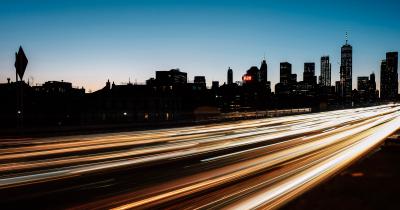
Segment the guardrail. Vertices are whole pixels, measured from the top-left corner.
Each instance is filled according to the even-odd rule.
[[[225,113],[221,114],[221,118],[251,118],[274,117],[290,115],[295,114],[309,113],[311,112],[311,108],[300,108],[296,109],[292,109],[274,110],[259,111],[247,112],[243,112]]]

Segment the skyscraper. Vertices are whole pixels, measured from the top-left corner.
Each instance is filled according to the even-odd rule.
[[[373,73],[370,74],[369,87],[371,92],[375,92],[376,90],[376,83],[375,74]]]
[[[267,64],[265,59],[263,59],[263,60],[260,67],[260,82],[264,82],[264,83],[268,81],[267,68]]]
[[[373,73],[370,74],[369,85],[369,89],[368,93],[370,101],[374,102],[378,99],[379,95],[379,93],[376,89],[376,83],[375,74]]]
[[[315,63],[304,63],[303,81],[306,83],[311,85],[315,85],[317,83],[317,79],[315,75]]]
[[[227,84],[229,85],[233,84],[233,71],[229,66],[227,73]]]
[[[292,93],[293,91],[296,87],[297,80],[297,76],[296,74],[292,74],[292,66],[290,63],[286,62],[281,62],[280,65],[280,82],[275,85],[275,93],[279,95],[283,94],[286,95]]]
[[[387,70],[387,63],[386,59],[385,59],[381,61],[381,65],[380,76],[381,76],[380,81],[380,98],[383,100],[387,99],[389,94],[389,81]]]
[[[360,92],[368,92],[370,88],[369,87],[369,77],[367,76],[361,76],[357,78],[357,90]]]
[[[340,73],[341,91],[340,95],[345,101],[349,101],[351,100],[352,92],[352,46],[348,44],[347,33],[346,34],[346,43],[341,48],[341,60]]]
[[[386,60],[383,60],[381,64],[381,99],[386,100],[392,100],[397,98],[398,92],[398,52],[389,52],[387,53],[386,54]]]
[[[339,96],[340,96],[342,92],[341,87],[342,89],[341,85],[341,82],[339,81],[335,81],[335,93]]]
[[[325,86],[326,87],[331,86],[331,64],[329,60],[329,56],[322,56],[321,59],[321,71],[320,82],[321,86]]]
[[[284,84],[282,85],[292,84],[292,83],[297,81],[294,79],[298,77],[297,76],[296,74],[292,74],[292,65],[290,63],[286,62],[281,62],[280,65],[280,83]]]
[[[378,91],[376,91],[376,89],[375,74],[373,73],[369,75],[371,76],[369,77],[367,76],[363,76],[357,77],[357,90],[358,90],[357,94],[353,99],[353,101],[364,103],[369,102],[374,102],[377,100],[378,96]]]

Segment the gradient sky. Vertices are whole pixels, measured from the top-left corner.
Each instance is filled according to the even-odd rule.
[[[187,72],[190,80],[196,75],[205,75],[208,83],[212,80],[226,81],[226,72],[229,66],[234,70],[234,80],[240,80],[241,76],[253,65],[259,66],[265,53],[268,65],[268,76],[274,86],[279,79],[279,63],[285,61],[293,64],[294,73],[298,73],[298,80],[302,80],[303,62],[316,62],[316,73],[320,74],[320,55],[330,55],[332,64],[332,84],[339,76],[340,47],[345,41],[345,31],[349,32],[349,42],[353,47],[353,88],[356,88],[356,77],[376,72],[378,80],[380,62],[385,56],[385,51],[398,51],[400,47],[400,2],[396,0],[355,1],[347,0],[316,1],[276,0],[264,1],[254,0],[91,0],[0,0],[0,82],[5,82],[7,77],[15,78],[13,64],[15,51],[22,45],[30,61],[24,78],[33,80],[35,84],[50,80],[62,80],[72,82],[74,86],[83,86],[88,90],[96,90],[104,86],[107,78],[119,84],[125,82],[143,82],[147,79],[155,76],[155,71],[177,68]]]

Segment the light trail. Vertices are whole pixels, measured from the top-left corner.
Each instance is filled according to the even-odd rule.
[[[73,189],[89,186],[84,177],[94,177],[95,181],[102,184],[106,179],[110,190],[108,197],[97,200],[95,196],[91,202],[70,206],[79,209],[94,209],[113,208],[117,209],[148,208],[233,208],[245,209],[256,208],[276,208],[291,199],[341,170],[376,146],[388,136],[400,128],[400,106],[396,104],[275,118],[250,120],[188,127],[147,131],[52,138],[28,139],[13,142],[9,139],[4,143],[5,149],[0,149],[0,193],[9,190],[17,191],[36,186],[50,186],[54,183],[77,181],[76,186],[56,190],[62,193],[68,193]],[[135,171],[146,174],[149,169],[160,172],[154,177],[137,177]],[[125,173],[134,175],[139,179],[137,183],[125,178]],[[126,185],[125,189],[114,189],[118,184]],[[168,174],[163,177],[164,170]]]

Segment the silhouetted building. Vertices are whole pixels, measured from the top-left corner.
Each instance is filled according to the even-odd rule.
[[[340,95],[342,99],[343,100],[347,102],[351,102],[352,92],[352,46],[348,44],[347,35],[346,33],[346,43],[341,48],[341,60],[340,73],[341,91]]]
[[[157,80],[156,82],[155,78],[148,78],[150,79],[146,80],[145,84],[146,82],[146,85],[151,86],[156,86],[157,84]]]
[[[375,92],[376,90],[376,81],[375,74],[373,73],[370,74],[369,87],[370,89],[368,90]]]
[[[31,116],[35,118],[29,119],[39,124],[60,125],[58,126],[65,125],[74,124],[81,121],[81,112],[84,106],[83,101],[85,94],[85,89],[81,88],[73,88],[72,83],[61,81],[48,81],[41,86],[32,86],[34,99],[31,100],[33,103],[31,107],[33,116]],[[25,113],[29,115],[29,112]]]
[[[304,63],[303,81],[308,84],[312,85],[316,85],[317,81],[317,79],[315,75],[315,63]]]
[[[5,128],[17,125],[23,113],[24,125],[34,126],[41,125],[47,126],[80,125],[92,125],[146,122],[180,120],[188,121],[193,120],[201,120],[217,116],[220,112],[255,111],[270,109],[309,107],[318,110],[326,110],[331,105],[338,105],[345,100],[348,103],[351,98],[354,103],[366,104],[376,102],[379,94],[376,88],[375,76],[374,72],[369,77],[357,77],[357,84],[358,90],[351,90],[352,72],[352,47],[347,43],[341,47],[341,55],[340,80],[335,82],[335,86],[331,86],[331,66],[328,55],[321,57],[321,68],[320,85],[317,85],[317,79],[315,75],[315,63],[304,63],[303,81],[297,82],[297,75],[292,73],[292,65],[287,62],[280,63],[280,79],[275,88],[275,94],[271,94],[270,81],[268,81],[268,67],[265,59],[261,60],[261,67],[253,66],[243,75],[242,80],[234,83],[233,78],[233,72],[230,67],[227,72],[227,83],[220,86],[218,81],[212,81],[211,89],[207,89],[205,76],[195,76],[193,82],[188,82],[187,73],[174,69],[167,71],[156,71],[155,78],[146,79],[146,85],[130,84],[117,85],[108,80],[103,88],[93,93],[85,93],[84,88],[74,88],[71,83],[62,81],[50,81],[38,86],[31,86],[23,81],[11,82],[8,78],[8,83],[0,84],[0,98],[4,99],[0,105],[0,125]],[[398,87],[398,57],[397,52],[386,53],[386,60],[382,61],[381,70],[381,78],[382,100],[392,100],[397,97]],[[21,53],[16,65],[22,71],[26,63]],[[20,98],[23,99],[23,110],[19,109]]]
[[[260,72],[258,68],[259,67],[253,66],[248,70],[247,70],[246,74],[242,76],[243,85],[244,84],[258,83],[260,80]]]
[[[233,71],[229,66],[227,73],[227,84],[229,85],[233,84]]]
[[[296,74],[292,74],[292,66],[290,63],[286,62],[282,62],[281,64],[280,62],[280,83],[282,83],[284,85],[293,84],[297,82],[297,76]]]
[[[353,99],[354,103],[367,103],[376,102],[376,101],[378,97],[378,92],[376,89],[375,74],[373,73],[369,76],[371,77],[364,76],[358,77],[357,80],[357,92],[354,92]]]
[[[398,52],[390,52],[386,53],[386,60],[383,60],[381,64],[381,89],[380,87],[381,93],[380,98],[383,100],[393,100],[397,98],[398,94]]]
[[[194,79],[194,83],[196,84],[200,84],[205,86],[206,85],[206,81],[205,76],[195,76]]]
[[[321,59],[321,66],[320,85],[326,87],[331,86],[331,64],[329,60],[329,56],[322,56]]]
[[[375,74],[373,73],[370,74],[369,85],[369,89],[368,93],[370,102],[376,102],[378,100],[379,96],[379,92],[376,88],[376,81]]]
[[[261,64],[260,69],[260,82],[267,82],[268,80],[268,69],[267,64],[265,59],[264,59]]]
[[[212,81],[212,85],[211,89],[216,90],[219,88],[219,81]]]
[[[267,65],[265,60],[262,60],[260,70],[257,66],[252,66],[242,77],[242,86],[239,85],[237,89],[239,92],[238,98],[240,98],[240,106],[241,110],[252,110],[261,109],[267,107],[267,106],[271,92],[270,83],[267,79]]]
[[[369,78],[366,76],[361,76],[357,78],[357,89],[358,91],[367,92],[369,91],[369,83],[370,85]]]
[[[298,82],[295,89],[297,95],[307,96],[309,97],[313,97],[316,95],[316,91],[317,79],[315,75],[315,63],[306,63],[304,64],[303,81]]]
[[[47,81],[49,82],[45,82],[43,85],[39,86],[33,86],[34,91],[36,92],[40,92],[44,94],[51,95],[64,95],[62,94],[82,95],[82,97],[85,93],[85,89],[81,88],[74,88],[72,87],[72,83],[61,81]]]
[[[296,86],[297,80],[297,76],[296,74],[292,74],[292,66],[290,63],[286,62],[281,62],[280,65],[280,82],[276,84],[275,89],[276,94],[283,95],[288,95],[294,91],[297,87]]]
[[[241,101],[242,89],[243,87],[238,85],[237,83],[233,83],[231,84],[225,84],[221,86],[220,87],[216,96],[217,101],[219,104],[219,106],[223,112],[228,112],[239,111],[241,107]]]
[[[336,81],[335,84],[335,93],[339,96],[341,96],[342,92],[342,86],[341,81]]]
[[[168,71],[156,71],[156,82],[160,85],[170,86],[175,85],[183,85],[187,83],[187,73],[183,72],[182,72],[178,69],[172,69]]]
[[[134,84],[115,85],[114,82],[110,87],[110,82],[108,81],[103,89],[87,95],[85,102],[86,106],[85,106],[82,114],[84,123],[87,124],[135,122],[173,120],[182,119],[189,110],[185,109],[182,97],[175,89],[167,88],[164,86],[138,85]]]
[[[381,61],[381,65],[380,74],[381,78],[380,79],[380,99],[385,100],[389,98],[390,91],[389,88],[390,79],[389,75],[387,71],[387,63],[386,59],[385,59]]]
[[[62,81],[53,81],[45,82],[43,85],[31,86],[23,81],[13,82],[10,81],[5,84],[0,84],[0,98],[4,99],[0,105],[0,123],[1,127],[15,127],[16,123],[18,119],[17,115],[23,114],[23,125],[36,127],[43,126],[55,126],[79,124],[81,119],[81,112],[84,105],[83,100],[85,96],[85,90],[82,88],[74,88],[71,83]],[[23,105],[23,110],[17,109],[17,95],[21,96],[21,105]]]
[[[290,63],[286,62],[281,62],[280,65],[280,83],[284,85],[286,85],[290,83],[291,79],[292,69],[292,65]]]

